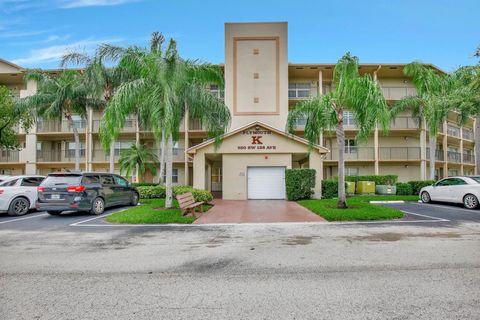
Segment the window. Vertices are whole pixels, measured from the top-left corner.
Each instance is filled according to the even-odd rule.
[[[73,125],[73,127],[78,129],[85,128],[85,119],[81,118],[83,117],[79,115],[72,115]]]
[[[114,177],[116,184],[121,186],[126,187],[128,186],[128,181],[127,181],[124,179],[118,176],[114,176]]]
[[[213,167],[212,169],[211,182],[214,183],[221,183],[222,181],[222,168],[220,167]]]
[[[289,83],[289,85],[288,94],[289,98],[305,98],[310,96],[310,89],[311,91],[310,83]]]
[[[437,182],[436,186],[449,186],[454,184],[454,179],[450,179],[452,178],[448,179],[444,179],[438,182]]]
[[[40,184],[43,180],[43,178],[37,177],[27,177],[22,179],[21,186],[39,186]]]
[[[101,184],[104,185],[115,185],[115,182],[112,176],[110,175],[102,175],[101,177],[100,175]]]
[[[17,184],[18,179],[16,179],[12,180],[6,181],[0,184],[0,186],[4,187],[15,186],[16,182]]]
[[[463,179],[457,178],[453,178],[455,179],[451,179],[453,180],[452,185],[465,185],[467,184]]]
[[[345,170],[345,175],[348,176],[358,176],[359,174],[359,169],[357,168],[350,167],[346,167]]]
[[[355,118],[353,112],[349,111],[344,111],[343,114],[343,125],[346,126],[355,126],[356,124]]]
[[[458,174],[458,170],[450,169],[448,171],[448,175],[451,176],[457,176]]]
[[[89,184],[100,183],[100,177],[96,175],[86,175],[88,176],[84,176],[82,180],[82,184]]]
[[[0,169],[0,175],[12,175],[12,170],[10,169]]]
[[[354,139],[345,139],[345,145],[344,152],[350,154],[355,154],[357,153],[357,149],[356,142]]]
[[[119,156],[123,150],[127,150],[128,149],[134,144],[135,144],[135,141],[116,141],[115,144],[115,156]]]
[[[69,157],[74,157],[75,155],[75,147],[76,143],[74,142],[67,142],[66,144],[67,146],[66,155],[64,156]],[[85,144],[84,142],[80,142],[80,156],[85,156]]]
[[[220,89],[218,85],[212,84],[211,86],[210,84],[209,90],[211,94],[221,100],[225,99],[224,98],[224,90]]]
[[[63,175],[50,175],[46,177],[42,184],[44,186],[50,187],[57,186],[75,186],[80,184],[81,180],[81,175],[70,174],[67,174]]]
[[[172,183],[178,183],[178,170],[177,168],[173,168],[172,171]],[[166,181],[166,171],[163,177],[163,181]]]

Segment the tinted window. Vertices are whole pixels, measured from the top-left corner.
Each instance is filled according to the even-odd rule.
[[[114,176],[116,184],[122,186],[126,187],[128,184],[128,182],[124,179],[118,176]]]
[[[43,178],[35,177],[25,177],[27,178],[23,178],[22,181],[21,186],[39,186],[40,184],[43,180]]]
[[[95,175],[91,175],[87,176],[84,176],[82,180],[82,184],[87,184],[100,183],[100,177]]]
[[[13,186],[17,183],[18,179],[16,179],[12,180],[6,181],[0,184],[0,186]]]
[[[448,186],[453,184],[453,180],[455,179],[445,179],[440,181],[435,185],[438,186]]]
[[[57,186],[75,186],[80,184],[82,177],[83,176],[77,175],[64,175],[60,176],[54,175],[50,175],[52,176],[47,176],[41,185],[44,186],[50,187]]]
[[[104,175],[100,177],[102,185],[115,185],[115,183],[113,177],[109,175]]]
[[[471,176],[470,178],[474,180],[475,182],[480,183],[480,176]]]
[[[465,185],[467,184],[464,180],[459,178],[454,178],[456,179],[450,179],[453,180],[452,183],[453,181],[452,185]]]

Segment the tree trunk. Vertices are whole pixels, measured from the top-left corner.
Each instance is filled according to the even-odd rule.
[[[69,124],[72,128],[74,136],[75,146],[75,171],[80,171],[80,139],[79,135],[78,130],[75,126],[73,120],[71,116],[67,116],[67,120]]]
[[[139,129],[140,131],[139,122],[139,116],[137,113],[136,118],[136,143],[137,149],[140,145],[140,138]],[[139,167],[140,166],[136,165],[135,172],[136,182],[141,182],[141,180],[139,176]]]
[[[436,144],[436,137],[434,137],[431,135],[429,135],[429,173],[430,171],[429,178],[431,180],[435,180],[435,164]]]
[[[476,117],[475,136],[475,157],[476,169],[475,167],[476,173],[474,174],[479,175],[480,173],[480,115],[479,113]]]
[[[171,208],[172,206],[172,186],[173,152],[173,142],[171,134],[168,138],[167,146],[166,151],[166,184],[165,182],[166,188],[166,192],[165,207],[167,208]]]
[[[160,148],[160,168],[159,172],[160,172],[159,184],[164,184],[165,180],[164,182],[163,177],[165,173],[165,135],[163,130],[162,132]]]
[[[109,163],[109,171],[110,173],[114,173],[115,153],[115,141],[112,141],[110,146]]]
[[[338,152],[338,200],[337,207],[342,209],[347,208],[346,200],[345,185],[345,176],[344,157],[345,139],[343,123],[343,119],[338,121],[336,129],[337,140]]]

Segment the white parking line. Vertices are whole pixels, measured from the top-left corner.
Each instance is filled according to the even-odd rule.
[[[32,216],[24,217],[16,219],[12,219],[7,221],[1,221],[0,224],[4,224],[8,223],[13,222],[24,220],[35,218],[48,215],[47,213],[43,213],[45,214],[40,214]]]
[[[103,218],[104,218],[115,213],[121,212],[126,210],[127,209],[124,209],[120,210],[108,213],[108,214],[101,215],[88,219],[73,223],[68,226],[78,226],[86,222],[87,222],[98,219]]]
[[[432,216],[420,214],[411,212],[405,211],[402,210],[402,212],[412,215],[414,215],[422,217],[430,218],[436,221],[442,221],[446,222],[450,221],[450,220],[442,218],[440,218]]]
[[[478,214],[479,212],[478,210],[472,209],[474,210],[470,209],[461,208],[449,205],[445,205],[428,203],[411,203],[413,204],[423,206],[430,206],[437,207],[441,208],[448,209],[458,210],[473,214]]]

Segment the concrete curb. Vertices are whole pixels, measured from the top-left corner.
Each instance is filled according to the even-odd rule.
[[[370,204],[398,204],[405,203],[405,201],[403,200],[386,200],[384,201],[369,201]]]

